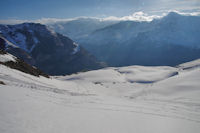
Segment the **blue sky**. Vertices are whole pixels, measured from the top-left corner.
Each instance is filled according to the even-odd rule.
[[[192,11],[200,11],[200,0],[0,0],[0,19],[25,19],[30,20],[44,18],[72,18],[81,16],[98,17],[102,17],[115,16],[120,17],[129,15],[135,12],[142,11],[146,13],[153,14],[158,14],[162,12],[167,10]]]

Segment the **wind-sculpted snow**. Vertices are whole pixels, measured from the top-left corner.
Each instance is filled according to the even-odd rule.
[[[135,132],[140,133],[175,133],[179,132],[184,133],[198,133],[200,130],[200,73],[199,60],[183,64],[176,67],[169,67],[165,66],[159,67],[129,66],[130,67],[108,68],[70,75],[71,76],[61,76],[48,78],[32,76],[13,69],[8,68],[0,64],[0,80],[6,84],[0,86],[0,132],[8,133],[12,132],[19,133],[56,133],[54,132],[64,133],[68,132],[73,133],[108,133],[112,132],[116,133],[120,133],[124,132],[129,133]],[[194,69],[182,69],[188,66]]]

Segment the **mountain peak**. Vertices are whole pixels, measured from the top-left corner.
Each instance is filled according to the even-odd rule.
[[[164,17],[167,18],[172,18],[170,19],[176,18],[180,16],[182,16],[178,13],[173,11],[171,12],[170,12]]]

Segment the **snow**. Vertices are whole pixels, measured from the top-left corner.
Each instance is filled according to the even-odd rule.
[[[29,49],[28,51],[26,48],[26,52],[27,50],[30,54],[32,51],[36,46],[39,42],[39,40],[33,35],[34,46],[33,44]]]
[[[72,54],[75,54],[80,51],[80,46],[74,42],[73,45],[75,45],[75,49],[74,47]]]
[[[0,54],[0,62],[6,62],[11,61],[15,62],[16,61],[16,57],[15,57],[10,54]]]
[[[6,46],[5,47],[11,46],[12,47],[16,48],[18,47],[6,39],[4,37],[0,36],[0,38],[4,40],[6,43],[5,44]]]
[[[4,26],[0,26],[0,30],[2,31],[2,35],[3,37],[0,38],[3,38],[4,36],[4,40],[7,42],[7,45],[15,47],[19,47],[27,52],[31,53],[31,52],[39,42],[38,38],[35,35],[34,29],[35,30],[40,30],[35,28],[37,27],[35,27],[31,26],[31,23],[26,23],[22,24],[9,26],[7,25]],[[31,42],[27,42],[27,35],[24,33],[20,31],[24,31],[26,28],[26,31],[30,33],[33,41]],[[29,49],[28,44],[29,43],[33,44],[32,45]],[[41,28],[40,31],[42,31]],[[26,27],[25,29],[23,28]]]
[[[185,63],[179,65],[178,67],[182,69],[189,69],[193,68],[198,67],[200,66],[200,59],[197,59],[197,60]]]
[[[175,133],[179,132],[184,133],[199,133],[200,129],[200,75],[200,67],[197,65],[199,61],[197,60],[186,64],[182,64],[178,67],[170,67],[166,66],[158,67],[133,66],[116,68],[114,67],[97,70],[66,76],[62,76],[52,77],[48,79],[44,77],[35,77],[7,67],[0,64],[0,81],[2,81],[7,85],[0,85],[0,132],[9,133],[13,132],[18,133],[53,133],[57,132],[62,133],[112,133],[131,133],[135,132],[140,133]],[[186,66],[189,64],[194,69],[182,69],[180,66]]]
[[[16,33],[16,34],[13,38],[19,46],[20,48],[25,49],[26,49],[26,38],[23,34],[19,33]]]

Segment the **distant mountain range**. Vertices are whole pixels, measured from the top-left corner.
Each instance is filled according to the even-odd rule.
[[[76,43],[77,42],[98,58],[98,59],[107,63],[111,66],[141,65],[168,65],[172,66],[195,59],[200,58],[200,18],[199,16],[189,16],[181,15],[175,12],[170,12],[169,14],[160,19],[156,19],[150,22],[142,21],[143,22],[133,21],[126,21],[116,22],[113,24],[107,23],[107,26],[101,26],[96,28],[85,28],[84,33],[80,33],[76,39]],[[67,34],[69,36],[74,36],[76,29],[73,25],[70,29],[69,23],[66,28],[65,25],[62,25],[62,30],[58,32]],[[80,27],[86,27],[87,23],[81,23]],[[90,27],[95,27],[95,25],[90,23]],[[76,22],[71,21],[72,25]],[[54,24],[53,27],[54,27],[59,24]],[[102,24],[107,22],[103,21]],[[57,30],[57,28],[54,29]]]
[[[0,49],[6,51],[22,59],[26,62],[41,69],[43,71],[49,74],[54,75],[69,74],[77,72],[82,71],[101,68],[103,65],[96,60],[95,57],[90,54],[83,48],[77,44],[67,37],[55,32],[48,27],[44,25],[33,23],[22,23],[24,24],[12,25],[0,25]]]
[[[96,18],[86,18],[82,17],[84,18],[78,18],[73,20],[65,21],[59,21],[55,23],[51,23],[47,25],[49,26],[57,32],[67,36],[74,40],[78,42],[81,38],[85,38],[86,37],[94,31],[111,25],[114,24],[118,23],[120,21],[115,21],[109,20],[107,21]]]
[[[109,21],[92,18],[81,18],[69,21],[53,23],[47,26],[36,23],[26,23],[14,25],[0,25],[0,49],[8,52],[22,59],[29,64],[37,67],[46,73],[52,75],[61,75],[102,68],[106,66],[104,62],[110,66],[146,65],[152,66],[153,65],[164,65],[173,66],[196,59],[200,58],[200,16],[189,16],[181,15],[175,12],[172,12],[160,19],[156,19],[150,22],[144,21]],[[65,34],[71,38],[64,36]],[[72,37],[74,41],[70,40]]]

